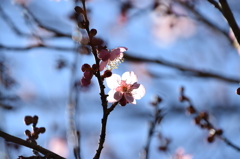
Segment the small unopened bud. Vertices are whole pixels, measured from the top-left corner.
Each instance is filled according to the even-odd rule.
[[[24,119],[24,123],[27,125],[29,125],[33,123],[33,118],[30,116],[25,116]]]
[[[214,135],[209,135],[211,136],[208,136],[207,140],[210,144],[211,143],[214,141],[215,137]]]
[[[239,95],[240,95],[240,87],[236,90],[236,94]]]
[[[90,36],[92,36],[92,37],[96,35],[97,34],[97,30],[95,29],[91,29],[90,32]]]
[[[86,22],[82,21],[83,22],[78,22],[78,27],[81,29],[85,29],[87,25],[86,26]]]
[[[25,130],[25,132],[24,132],[26,136],[30,137],[31,136],[31,132],[29,130]]]
[[[32,120],[33,124],[35,124],[35,126],[38,122],[38,116],[35,115],[33,118],[33,122]]]
[[[202,119],[198,116],[194,118],[194,120],[195,124],[199,125],[201,120]]]
[[[39,129],[39,133],[43,134],[46,130],[46,128],[44,127],[40,127]]]
[[[81,79],[81,85],[83,86],[87,86],[91,84],[91,79],[87,79],[83,77]]]
[[[223,130],[221,129],[217,129],[219,130],[216,130],[215,134],[218,135],[222,135],[223,134]]]
[[[86,72],[84,71],[91,69],[91,66],[88,64],[83,64],[81,68],[82,72]]]
[[[162,151],[166,151],[167,149],[167,147],[165,146],[160,146],[159,145],[158,150]]]
[[[208,114],[207,112],[201,112],[199,115],[199,117],[204,119],[207,120],[208,120],[209,115]]]
[[[83,9],[81,7],[77,6],[74,8],[75,12],[76,12],[80,14],[83,13]]]
[[[103,75],[105,78],[110,77],[112,76],[112,72],[110,70],[106,70]]]
[[[181,102],[188,101],[188,98],[182,95],[182,96],[179,97],[179,101]]]
[[[39,128],[35,127],[33,129],[33,133],[35,134],[39,134]]]
[[[187,107],[187,111],[189,114],[193,114],[197,112],[196,111],[194,107],[190,105],[191,106]]]

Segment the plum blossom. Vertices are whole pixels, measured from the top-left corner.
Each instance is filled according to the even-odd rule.
[[[135,73],[131,71],[132,72],[125,72],[122,76],[122,77],[116,74],[112,74],[112,76],[108,78],[106,78],[107,86],[111,89],[108,94],[107,100],[111,103],[118,102],[121,104],[119,105],[125,106],[127,103],[136,104],[136,99],[140,99],[145,95],[146,91],[144,86],[140,84],[137,83],[138,79]]]
[[[175,153],[174,159],[193,159],[192,155],[186,154],[185,155],[184,149],[180,147],[180,148],[177,149]]]
[[[101,61],[102,60],[100,64],[99,69],[100,71],[104,70],[105,67],[108,70],[116,69],[118,65],[122,62],[123,62],[123,52],[124,52],[128,49],[125,47],[119,47],[117,48],[116,48],[110,51],[106,49],[103,49],[99,52],[98,57]]]

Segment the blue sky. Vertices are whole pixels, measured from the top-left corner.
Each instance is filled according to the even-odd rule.
[[[157,64],[143,63],[124,61],[114,73],[121,74],[127,71],[135,71],[139,78],[139,82],[146,87],[147,93],[143,99],[137,101],[137,105],[128,105],[124,107],[117,107],[110,116],[106,145],[106,149],[103,153],[106,158],[112,155],[116,158],[139,158],[139,152],[145,146],[149,116],[152,110],[148,103],[156,93],[163,98],[162,106],[166,111],[166,116],[160,127],[161,132],[173,141],[170,145],[170,153],[174,153],[177,148],[183,147],[186,153],[193,155],[195,159],[209,158],[213,159],[234,158],[240,154],[219,140],[211,144],[206,143],[207,132],[199,128],[191,122],[192,118],[181,111],[186,104],[182,104],[178,100],[180,86],[185,86],[187,95],[198,109],[210,112],[213,123],[225,130],[226,137],[238,144],[240,139],[238,135],[239,128],[237,124],[239,120],[239,98],[234,91],[239,87],[239,83],[231,83],[212,78],[198,78],[173,68]],[[127,47],[130,55],[157,60],[161,59],[190,68],[202,71],[213,72],[228,77],[239,79],[239,56],[235,48],[230,45],[228,39],[220,33],[200,22],[186,10],[179,6],[175,6],[176,11],[182,15],[188,15],[178,18],[171,16],[163,16],[162,7],[154,11],[147,8],[149,1],[139,0],[133,1],[135,9],[130,10],[128,14],[130,18],[124,23],[119,21],[119,1],[101,0],[92,0],[86,3],[91,11],[89,15],[90,19],[90,26],[98,30],[98,36],[106,40],[109,50],[120,46]],[[69,94],[70,80],[71,73],[69,67],[59,70],[55,68],[57,59],[64,58],[69,65],[75,60],[74,51],[65,51],[43,48],[38,48],[25,51],[17,51],[1,50],[2,55],[7,59],[12,75],[19,84],[12,89],[11,93],[19,95],[22,99],[21,105],[16,112],[0,112],[1,117],[5,122],[0,122],[4,130],[11,134],[24,138],[23,132],[26,128],[22,122],[23,116],[37,114],[40,118],[40,124],[47,128],[47,132],[40,137],[39,144],[47,147],[50,139],[54,137],[65,137],[67,121],[66,112],[67,99]],[[79,95],[80,103],[77,112],[77,124],[81,127],[82,136],[83,158],[92,157],[95,151],[100,128],[101,107],[99,101],[97,82],[93,79],[93,84],[88,91],[82,91]],[[31,0],[28,7],[44,25],[52,27],[64,33],[72,34],[76,28],[76,24],[67,18],[73,11],[74,5],[71,0],[58,2],[46,0],[39,1]],[[43,35],[47,32],[39,29],[32,21],[26,23],[22,15],[24,11],[21,7],[14,5],[7,0],[3,0],[1,6],[6,13],[14,22],[22,32],[30,34]],[[5,21],[0,18],[1,27],[0,45],[24,47],[37,42],[36,38],[28,37],[20,37],[14,33]],[[197,9],[217,26],[228,33],[229,29],[224,19],[218,11],[205,1],[199,1]],[[74,48],[75,43],[69,38],[45,39],[46,45]],[[79,55],[77,78],[81,79],[82,73],[79,67],[84,63],[93,64],[93,56]],[[169,154],[157,152],[157,140],[153,140],[150,158],[170,158]],[[30,150],[26,149],[13,155],[30,155]],[[57,125],[57,129],[51,129],[53,125]],[[173,27],[169,29],[170,23],[174,23]],[[16,123],[16,126],[12,127],[10,123]],[[239,15],[238,11],[234,10],[235,15]],[[237,2],[232,0],[232,4]]]

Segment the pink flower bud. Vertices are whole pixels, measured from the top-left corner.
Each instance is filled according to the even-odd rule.
[[[91,79],[87,79],[83,77],[82,76],[81,82],[82,86],[86,86],[90,85],[91,81]]]
[[[91,66],[88,64],[83,64],[81,68],[82,72],[86,72],[84,71],[91,69]]]

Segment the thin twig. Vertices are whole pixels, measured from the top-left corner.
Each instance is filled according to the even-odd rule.
[[[78,102],[79,95],[77,90],[78,90],[75,85],[76,79],[76,75],[78,66],[79,54],[76,49],[73,66],[71,70],[70,84],[70,88],[67,108],[68,122],[68,127],[69,133],[68,137],[73,143],[73,150],[75,158],[75,159],[79,159],[81,158],[80,151],[80,136],[78,135],[78,131],[76,127],[77,126],[75,121],[76,115],[76,108],[78,104],[77,100]]]
[[[202,71],[184,66],[179,64],[170,62],[166,60],[162,59],[155,60],[143,57],[132,56],[131,54],[135,54],[133,53],[125,53],[124,55],[124,59],[127,61],[142,63],[144,62],[147,63],[154,63],[172,68],[176,69],[180,71],[188,73],[188,75],[204,78],[213,78],[221,80],[226,82],[233,83],[239,83],[239,79],[237,78],[232,78],[221,75],[214,73],[203,71]],[[69,47],[70,48],[64,47],[52,46],[40,44],[24,47],[15,47],[5,46],[0,44],[0,49],[7,50],[18,51],[22,51],[29,50],[37,48],[42,48],[53,49],[63,51],[73,51],[76,49]],[[101,90],[102,88],[101,93],[104,89],[102,86]],[[99,79],[100,81],[102,80],[100,79]]]
[[[214,30],[215,30],[224,35],[230,42],[231,43],[233,42],[231,38],[230,38],[228,33],[224,30],[220,28],[206,18],[205,17],[205,16],[198,11],[192,6],[190,5],[186,2],[181,1],[177,0],[173,0],[177,3],[181,5],[193,13],[199,21],[203,22],[203,24],[207,24],[206,25]]]
[[[26,33],[22,33],[13,22],[10,17],[6,14],[0,4],[0,14],[5,21],[8,25],[13,31],[13,33],[14,31],[17,35],[30,37],[31,35]]]
[[[62,157],[42,147],[33,143],[31,143],[27,141],[23,140],[19,138],[8,134],[0,130],[0,137],[4,138],[6,141],[15,143],[29,148],[33,148],[32,149],[37,151],[45,155],[46,156],[53,157],[51,158],[58,159],[66,159]]]
[[[45,48],[57,50],[64,51],[72,51],[76,50],[72,47],[66,47],[52,46],[44,44],[36,44],[24,47],[8,46],[0,44],[0,49],[6,50],[17,51],[24,51],[33,49],[38,48]]]

